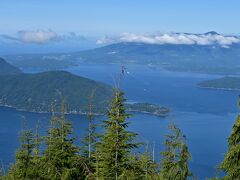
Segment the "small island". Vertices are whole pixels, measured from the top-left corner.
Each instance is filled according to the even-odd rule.
[[[235,90],[240,91],[240,77],[224,77],[222,78],[211,80],[204,81],[199,83],[198,86],[201,88],[209,88],[216,89],[231,90]]]
[[[133,104],[128,103],[127,105],[126,103],[126,108],[128,112],[136,112],[152,115],[160,117],[166,117],[168,114],[170,110],[167,108],[160,105],[148,103],[131,103]]]

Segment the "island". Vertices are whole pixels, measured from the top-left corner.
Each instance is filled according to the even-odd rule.
[[[127,103],[126,106],[126,110],[129,112],[137,112],[141,113],[148,114],[160,117],[166,117],[169,113],[170,110],[167,108],[163,106],[155,104],[147,103]]]
[[[198,84],[198,87],[203,88],[221,89],[226,90],[235,90],[240,91],[240,77],[224,77],[222,78],[216,79],[203,81]]]
[[[5,60],[0,58],[0,106],[12,107],[18,110],[23,111],[42,113],[47,113],[53,111],[57,112],[60,111],[60,106],[62,99],[67,106],[66,113],[75,114],[87,114],[91,106],[91,112],[97,115],[101,115],[106,113],[109,107],[113,93],[113,87],[107,84],[89,79],[84,77],[78,76],[66,71],[50,71],[32,74],[23,73],[17,68],[7,63]],[[163,106],[147,103],[126,103],[126,110],[129,112],[139,112],[154,115],[160,117],[164,117],[168,114],[169,110]]]

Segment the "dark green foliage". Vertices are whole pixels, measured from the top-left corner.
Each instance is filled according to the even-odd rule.
[[[192,176],[192,174],[189,169],[188,166],[188,162],[191,157],[190,152],[189,154],[188,148],[185,141],[185,136],[182,135],[180,129],[174,125],[170,125],[169,128],[171,130],[171,134],[170,134],[166,136],[165,145],[165,151],[161,152],[161,154],[163,157],[160,164],[160,172],[163,177],[167,179],[184,180]]]
[[[216,88],[229,89],[233,89],[240,90],[240,78],[238,77],[224,77],[222,78],[211,80],[204,81],[200,83],[199,84],[200,87],[209,88]]]
[[[128,124],[126,120],[129,118],[129,114],[126,114],[124,104],[125,99],[124,98],[124,94],[118,90],[116,90],[113,97],[110,109],[108,112],[108,120],[104,121],[105,131],[101,139],[99,147],[99,157],[97,165],[98,167],[97,175],[101,178],[112,179],[126,179],[126,172],[129,167],[130,159],[130,153],[132,149],[137,147],[136,143],[133,142],[134,138],[135,138],[136,134],[126,131]]]
[[[35,176],[34,171],[35,166],[34,161],[34,156],[33,152],[35,147],[34,135],[32,131],[30,130],[24,130],[21,134],[20,141],[21,145],[16,154],[16,162],[11,168],[8,176],[10,179],[10,177],[14,179],[30,179],[34,177]]]
[[[83,146],[81,147],[83,158],[86,159],[86,163],[88,167],[87,176],[89,179],[93,178],[94,167],[96,163],[96,148],[97,142],[99,138],[99,134],[96,131],[97,125],[95,122],[95,116],[92,112],[93,106],[94,106],[92,102],[93,99],[95,94],[95,90],[94,90],[89,98],[89,110],[87,114],[88,126],[88,127],[86,130],[87,134],[86,135],[82,140],[82,142]]]
[[[88,110],[88,98],[92,90],[92,89],[96,89],[95,97],[93,100],[94,105],[93,112],[96,113],[104,113],[106,110],[111,97],[112,92],[112,88],[108,85],[85,78],[77,76],[67,72],[62,71],[48,72],[34,74],[23,74],[14,76],[0,77],[0,105],[10,105],[17,108],[17,109],[35,111],[39,112],[46,111],[51,112],[51,107],[52,101],[56,101],[56,105],[61,104],[61,96],[65,97],[66,101],[68,104],[68,112],[79,113],[79,112],[86,113]]]
[[[43,160],[44,164],[43,169],[43,178],[48,179],[76,179],[82,175],[81,168],[81,163],[82,163],[80,159],[77,155],[79,150],[74,144],[74,140],[71,136],[72,132],[72,127],[69,121],[65,119],[65,114],[64,116],[65,111],[64,104],[62,104],[61,114],[59,117],[54,115],[52,116],[51,121],[50,129],[48,130],[48,134],[46,138],[46,148],[43,155]]]
[[[135,143],[136,134],[127,130],[128,124],[127,120],[130,116],[126,111],[124,103],[125,102],[124,95],[121,91],[117,89],[114,94],[110,108],[107,114],[108,119],[103,122],[104,131],[100,138],[96,133],[96,126],[94,122],[94,117],[92,113],[92,106],[90,105],[88,114],[89,126],[87,130],[87,135],[82,146],[76,146],[74,137],[72,135],[73,132],[71,123],[65,117],[66,110],[64,102],[62,101],[60,113],[53,114],[50,121],[50,127],[48,128],[47,135],[42,138],[39,134],[39,123],[37,126],[35,135],[31,130],[24,130],[21,136],[21,145],[16,154],[16,162],[11,168],[8,174],[0,178],[7,179],[22,179],[26,180],[31,179],[57,180],[64,179],[68,180],[77,179],[92,179],[123,180],[127,179],[132,180],[156,180],[169,179],[184,180],[192,176],[188,167],[188,163],[190,156],[185,140],[180,131],[175,125],[169,126],[173,134],[168,135],[165,143],[166,149],[162,154],[163,158],[159,166],[154,160],[154,150],[152,154],[148,147],[144,153],[137,153],[133,151],[140,144]]]
[[[226,175],[224,179],[240,179],[240,115],[238,115],[237,119],[232,129],[232,131],[230,136],[228,140],[228,151],[225,156],[224,161],[221,163],[220,168],[226,172]]]
[[[92,113],[88,113],[87,117],[88,121],[87,135],[84,138],[82,142],[83,144],[83,155],[87,160],[88,158],[89,163],[93,162],[95,158],[94,159],[94,154],[96,150],[97,138],[98,140],[99,135],[96,131],[96,129],[97,125],[94,122],[94,115]]]
[[[88,123],[88,127],[86,130],[87,134],[82,141],[83,145],[83,156],[87,158],[89,163],[91,164],[94,160],[94,155],[93,155],[96,149],[96,147],[97,139],[99,138],[99,134],[96,131],[97,125],[95,122],[95,115],[93,114],[94,104],[93,102],[95,95],[97,89],[94,89],[90,95],[89,98],[87,117]]]
[[[0,58],[0,75],[9,75],[20,74],[22,73],[21,70],[7,63],[4,59]]]
[[[141,179],[148,180],[157,179],[159,176],[158,172],[159,170],[158,164],[155,161],[154,163],[152,155],[149,151],[149,149],[147,145],[145,152],[141,154],[133,155],[130,160],[130,164],[129,168],[127,172],[128,173],[127,177],[130,179],[134,179],[138,180]]]
[[[170,110],[167,108],[156,104],[144,103],[134,103],[132,104],[126,104],[125,106],[127,111],[132,112],[139,112],[148,114],[155,115],[159,117],[163,117],[167,116]]]

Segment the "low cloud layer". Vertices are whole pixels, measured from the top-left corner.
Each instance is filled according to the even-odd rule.
[[[45,31],[43,30],[31,31],[26,30],[18,31],[18,32],[16,36],[10,36],[5,34],[1,34],[0,37],[4,39],[16,41],[27,43],[42,44],[43,44],[55,41],[59,41],[74,40],[84,40],[86,39],[82,36],[75,34],[77,33],[72,32],[62,35],[60,35],[55,32],[50,30]]]
[[[58,37],[57,33],[56,33],[52,31],[19,31],[18,34],[21,41],[28,43],[44,43],[54,40],[56,40]]]
[[[139,34],[125,33],[117,37],[105,37],[97,41],[97,44],[109,44],[123,42],[134,42],[138,43],[157,44],[161,44],[159,45],[166,44],[173,44],[194,45],[192,44],[201,45],[207,45],[218,44],[222,46],[223,47],[227,47],[232,44],[236,43],[240,43],[240,37],[236,36],[226,36],[218,34],[214,32],[209,32],[211,33],[199,34],[175,33],[149,35]]]

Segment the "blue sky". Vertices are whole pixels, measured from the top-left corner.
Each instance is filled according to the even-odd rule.
[[[0,0],[0,35],[5,35],[13,37],[19,36],[19,31],[35,31],[39,30],[46,31],[52,31],[61,34],[72,32],[76,33],[77,35],[90,38],[89,42],[100,37],[106,36],[115,36],[122,33],[134,33],[181,32],[202,33],[214,30],[220,33],[231,34],[236,34],[240,33],[240,25],[238,21],[240,14],[239,8],[240,4],[239,0],[152,0],[64,0]],[[85,42],[86,46],[92,46],[93,42],[89,43]]]
[[[240,33],[240,24],[237,22],[240,15],[239,9],[240,5],[240,0],[189,0],[84,0],[8,0],[0,0],[0,33],[14,33],[21,30],[50,29],[59,32],[77,32],[86,35],[95,36],[112,34],[116,34],[124,32],[130,32],[139,33],[160,31],[165,32],[173,31],[178,32],[204,32],[214,30],[223,33]]]

